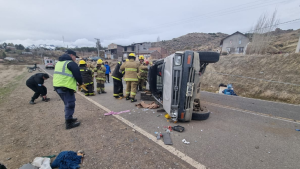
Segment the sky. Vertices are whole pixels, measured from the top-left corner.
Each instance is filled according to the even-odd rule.
[[[159,36],[159,40],[169,40],[190,33],[195,32],[212,33],[219,32],[231,34],[237,31],[246,32],[251,29],[262,14],[267,14],[271,15],[276,8],[277,10],[277,18],[282,22],[300,19],[300,0],[228,0],[224,1],[218,0],[155,0],[148,1],[142,0],[45,0],[0,0],[0,43],[7,42],[11,42],[15,44],[22,44],[26,46],[44,44],[60,46],[65,46],[94,47],[96,40],[93,38],[99,38],[102,46],[106,46],[112,43],[123,45],[128,45],[139,42],[155,42]],[[300,29],[300,20],[277,26],[282,29]]]

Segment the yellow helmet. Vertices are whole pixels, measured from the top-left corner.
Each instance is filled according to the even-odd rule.
[[[142,55],[140,55],[139,58],[139,60],[144,60],[144,56]]]
[[[126,62],[130,60],[128,59],[126,59]]]
[[[97,64],[102,64],[104,62],[100,59],[98,59]]]
[[[85,64],[87,63],[83,60],[80,60],[79,63],[81,65]]]
[[[135,57],[135,54],[134,53],[130,53],[129,56],[131,56]]]

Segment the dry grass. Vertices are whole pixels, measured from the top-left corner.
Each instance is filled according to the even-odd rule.
[[[221,83],[227,84],[232,83],[235,91],[238,95],[246,97],[258,98],[268,100],[278,101],[296,104],[300,104],[300,87],[286,84],[282,84],[250,79],[245,78],[221,75],[212,72],[219,72],[233,75],[237,75],[262,79],[291,83],[300,85],[300,81],[299,77],[300,71],[300,54],[291,54],[288,56],[280,55],[258,56],[223,56],[218,63],[209,65],[207,68],[202,80],[202,90],[214,92],[218,90],[218,85]]]

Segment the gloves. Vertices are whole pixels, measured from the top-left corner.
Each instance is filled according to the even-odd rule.
[[[86,87],[87,86],[83,84],[78,86],[78,91],[82,91],[80,90],[82,89],[86,91],[88,91]]]

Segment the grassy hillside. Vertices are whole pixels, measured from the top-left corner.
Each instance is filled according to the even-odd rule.
[[[238,95],[246,97],[259,98],[261,99],[278,101],[296,104],[300,104],[300,77],[299,79],[300,71],[300,54],[286,54],[284,55],[276,55],[254,56],[222,56],[218,63],[208,65],[208,66],[202,80],[201,86],[202,90],[216,92],[220,83],[228,84],[229,83],[233,84],[234,89]],[[293,83],[298,85],[283,84],[263,81],[258,79],[272,80],[273,81]],[[218,74],[216,73],[223,73],[233,75],[239,75],[244,77],[231,76]],[[250,79],[252,78],[258,78],[256,79]]]

